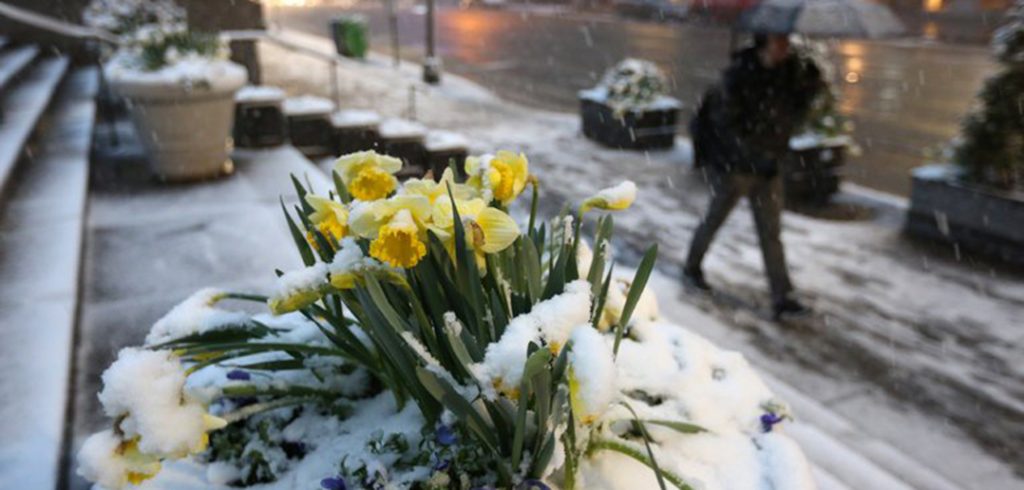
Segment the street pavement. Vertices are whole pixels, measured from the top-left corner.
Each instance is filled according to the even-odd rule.
[[[745,205],[724,226],[706,264],[707,274],[719,293],[713,297],[687,295],[662,285],[657,291],[717,322],[675,320],[744,351],[758,364],[860,424],[860,428],[886,440],[910,456],[932,462],[936,471],[966,488],[1019,488],[1012,470],[1022,471],[1024,424],[1024,343],[1019,320],[1024,314],[1024,281],[1021,275],[949,250],[916,244],[901,234],[903,211],[899,199],[875,199],[862,192],[845,193],[837,204],[812,215],[785,214],[784,239],[796,284],[817,315],[802,323],[777,324],[767,320],[767,293],[753,226]],[[342,106],[377,110],[387,116],[417,115],[428,127],[458,131],[467,136],[475,153],[504,148],[525,152],[547,193],[575,203],[598,188],[630,177],[641,188],[634,209],[616,216],[619,258],[626,262],[651,243],[660,244],[659,271],[674,282],[693,230],[706,204],[707,193],[699,176],[689,165],[690,156],[685,139],[673,151],[644,153],[606,150],[581,137],[576,115],[529,108],[503,100],[460,77],[449,77],[438,88],[421,85],[415,64],[392,69],[386,59],[375,56],[367,62],[345,63],[339,72]],[[330,94],[329,74],[315,63],[268,48],[263,49],[266,82],[285,87],[292,92]],[[304,35],[302,42],[329,51],[328,41]]]
[[[726,28],[702,25],[628,21],[608,15],[582,14],[551,7],[525,10],[499,10],[440,8],[437,20],[437,46],[447,70],[477,82],[509,100],[537,108],[573,111],[577,108],[576,91],[593,86],[606,68],[627,56],[654,60],[669,75],[674,95],[685,103],[684,114],[690,114],[707,86],[715,82],[728,59],[730,36]],[[840,100],[840,110],[856,124],[855,136],[864,153],[850,158],[846,173],[853,182],[900,195],[909,194],[909,170],[927,161],[927,153],[938,149],[956,135],[961,120],[985,78],[995,70],[986,46],[935,44],[919,40],[875,41],[846,40],[830,42]],[[328,22],[334,15],[354,11],[339,6],[274,8],[269,15],[272,24],[326,37]],[[421,9],[405,8],[399,10],[399,34],[402,56],[414,60],[422,59],[425,22]],[[386,19],[381,7],[357,6],[355,10],[367,15],[374,49],[389,54]]]

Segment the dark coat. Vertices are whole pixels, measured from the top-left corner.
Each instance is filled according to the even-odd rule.
[[[788,142],[793,133],[804,121],[812,102],[824,85],[819,69],[813,62],[792,55],[777,66],[770,68],[764,67],[755,48],[748,48],[734,54],[731,64],[725,71],[721,83],[707,90],[697,114],[691,122],[690,129],[694,144],[696,165],[731,172],[773,176],[779,172],[779,160],[788,150]]]

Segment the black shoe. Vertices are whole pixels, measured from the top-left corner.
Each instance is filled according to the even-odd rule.
[[[711,288],[705,279],[702,270],[698,268],[694,268],[684,267],[682,270],[682,276],[684,285],[705,292],[711,292]]]
[[[802,317],[810,314],[811,310],[796,300],[789,298],[787,298],[780,301],[775,302],[773,306],[773,319],[777,321],[785,317]]]

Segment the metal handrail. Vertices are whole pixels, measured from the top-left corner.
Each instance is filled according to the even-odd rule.
[[[88,39],[101,41],[113,44],[120,44],[116,35],[104,30],[72,23],[51,17],[29,10],[0,2],[0,16],[6,17],[13,20],[68,37],[79,39]]]
[[[339,55],[326,53],[295,42],[277,34],[266,30],[230,30],[221,32],[220,35],[229,41],[265,41],[285,49],[311,57],[326,63],[329,65],[332,90],[332,98],[336,107],[340,107],[340,92],[337,68],[346,60]]]

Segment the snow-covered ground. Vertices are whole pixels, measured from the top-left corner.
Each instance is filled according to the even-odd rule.
[[[1018,275],[980,264],[959,262],[953,252],[914,245],[901,234],[902,210],[893,199],[876,199],[863,191],[842,197],[852,205],[823,212],[815,217],[789,213],[784,218],[784,240],[796,285],[817,313],[814,318],[795,326],[780,326],[765,320],[766,286],[752,223],[745,206],[741,206],[722,229],[705,265],[710,281],[722,293],[714,298],[684,296],[687,308],[705,311],[711,338],[730,338],[752,357],[764,359],[765,366],[823,401],[847,400],[854,421],[882,402],[899,404],[894,413],[914,409],[912,418],[931,421],[934,431],[915,422],[888,423],[872,419],[860,421],[864,429],[925,460],[964,453],[964,448],[943,453],[942,444],[928,444],[918,437],[893,436],[893,427],[919,427],[918,435],[944,431],[951,442],[971,437],[1005,461],[1024,461],[1024,365],[1019,362],[1024,354],[1024,283]],[[371,57],[370,61],[345,63],[339,71],[342,107],[373,109],[385,116],[414,117],[431,128],[457,131],[467,136],[475,153],[507,148],[525,152],[547,191],[577,201],[596,187],[614,183],[625,175],[637,182],[641,192],[633,211],[615,222],[626,245],[640,247],[656,241],[661,244],[660,268],[671,283],[708,197],[700,178],[690,167],[690,152],[683,139],[672,152],[640,153],[606,150],[581,137],[576,115],[534,110],[508,103],[468,81],[447,75],[438,88],[419,83],[420,67],[407,64],[396,70],[383,60]],[[327,70],[317,62],[264,45],[265,82],[283,86],[290,92],[331,93]],[[1006,466],[983,463],[980,455],[953,469],[946,463],[933,465],[965,486],[985,476],[1011,482]],[[331,48],[326,40],[291,34],[297,40],[328,52]],[[960,480],[967,473],[976,475],[974,480]]]

